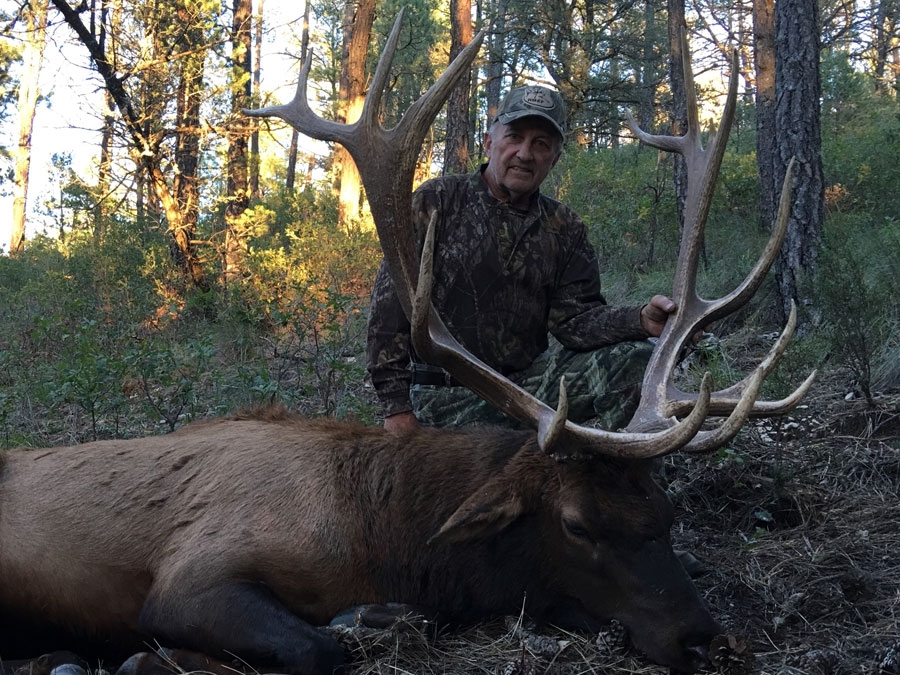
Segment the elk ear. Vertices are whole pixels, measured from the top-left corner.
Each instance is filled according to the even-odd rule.
[[[508,478],[502,475],[489,481],[466,500],[447,520],[436,534],[429,539],[429,544],[445,544],[491,536],[501,531],[526,512],[525,503],[522,492],[514,488]]]
[[[429,544],[446,544],[491,536],[500,532],[514,521],[532,510],[535,499],[540,500],[540,484],[546,472],[535,466],[547,462],[547,456],[542,453],[523,453],[500,473],[494,476],[465,500],[447,520],[436,534],[428,540]]]

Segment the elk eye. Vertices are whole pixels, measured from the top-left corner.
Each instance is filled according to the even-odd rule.
[[[589,532],[586,528],[576,521],[568,519],[563,519],[563,525],[570,535],[576,538],[590,541],[594,541]]]

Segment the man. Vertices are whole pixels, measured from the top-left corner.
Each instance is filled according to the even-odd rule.
[[[595,419],[609,430],[626,424],[636,405],[641,380],[652,346],[645,338],[659,335],[675,305],[668,297],[656,296],[644,306],[610,307],[600,292],[599,263],[580,219],[567,207],[539,192],[540,186],[562,154],[567,109],[559,94],[545,87],[531,86],[512,90],[501,105],[483,141],[488,162],[472,175],[445,176],[427,181],[413,195],[413,218],[420,241],[432,213],[438,214],[432,300],[437,311],[459,342],[476,356],[551,406],[556,406],[559,378],[566,375],[570,420]],[[386,430],[398,430],[423,424],[441,426],[482,423],[515,424],[470,391],[455,385],[442,370],[418,362],[410,347],[409,326],[383,263],[373,289],[368,337],[368,371],[384,409]],[[558,344],[549,349],[548,331]]]

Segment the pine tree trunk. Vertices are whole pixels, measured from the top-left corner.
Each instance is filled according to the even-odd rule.
[[[18,105],[19,122],[18,139],[14,167],[13,210],[11,225],[10,253],[14,254],[22,251],[24,247],[27,197],[29,181],[32,132],[38,96],[38,82],[46,39],[48,4],[47,0],[31,0],[29,7],[24,11],[27,24],[27,35],[23,52],[23,68],[19,86]]]
[[[201,290],[208,291],[211,287],[200,264],[193,241],[199,217],[199,202],[198,169],[200,149],[200,105],[203,95],[203,53],[195,53],[183,61],[177,87],[175,163],[177,170],[173,184],[174,198],[171,203],[165,199],[166,185],[158,165],[154,165],[152,178],[157,195],[163,203],[170,230],[179,250],[182,265],[189,274],[194,285]],[[177,209],[177,214],[172,211],[173,202]]]
[[[342,56],[342,70],[339,95],[340,103],[339,122],[350,124],[358,120],[362,110],[365,94],[365,68],[368,45],[375,14],[375,0],[359,0],[354,8],[353,0],[348,0],[345,7],[344,44]],[[339,178],[339,216],[342,226],[347,227],[359,219],[362,182],[354,162],[343,146],[338,146],[335,153],[335,170]]]
[[[678,136],[683,135],[687,130],[687,110],[683,64],[683,59],[690,59],[690,54],[682,54],[681,35],[686,29],[684,0],[668,0],[668,21],[667,30],[670,49],[669,70],[669,78],[672,94],[672,109],[670,113],[670,134]],[[687,191],[687,170],[683,157],[675,153],[673,176],[680,242],[684,225],[684,207]]]
[[[252,93],[251,71],[251,21],[252,13],[251,0],[233,0],[232,46],[231,69],[232,76],[231,91],[231,122],[228,135],[227,180],[227,204],[225,212],[224,277],[226,285],[241,271],[246,239],[244,229],[240,223],[240,218],[249,205],[249,182],[248,141],[251,129],[248,118],[242,114],[241,109],[250,105]]]
[[[504,64],[507,8],[508,0],[490,0],[489,15],[493,15],[492,31],[488,36],[488,59],[485,67],[486,75],[486,81],[485,85],[487,110],[487,123],[492,122],[501,101],[502,83],[502,78],[504,74]]]
[[[451,93],[447,106],[447,125],[443,174],[463,173],[467,171],[469,158],[469,98],[470,76],[463,77]],[[451,26],[451,44],[449,60],[451,63],[473,37],[473,30],[471,16],[471,0],[450,0]]]
[[[109,188],[110,182],[112,155],[112,144],[114,125],[113,111],[115,104],[109,92],[105,92],[104,101],[105,101],[101,139],[97,186],[97,200],[94,206],[93,220],[94,236],[95,243],[100,243],[105,235],[105,211],[103,207]]]
[[[257,0],[257,6],[255,17],[253,68],[252,92],[254,108],[260,97],[262,43],[263,37],[263,16],[264,0]],[[259,126],[258,121],[247,121],[252,129],[250,140],[250,153],[249,168],[250,172],[249,187],[250,197],[257,199],[261,196],[259,181],[260,156],[259,137]]]
[[[294,190],[297,159],[299,134],[297,130],[293,128],[288,154],[285,188],[289,191]],[[301,53],[300,55],[301,63],[305,63],[309,46],[309,29],[310,1],[306,0],[304,7],[303,20],[301,38]]]
[[[775,129],[775,45],[774,0],[753,0],[753,16],[756,94],[756,130],[757,164],[760,180],[759,211],[759,223],[761,230],[768,230],[774,221],[776,214],[778,198],[780,191],[775,181],[776,138]]]
[[[824,216],[824,182],[821,152],[820,117],[819,32],[817,24],[818,6],[817,0],[778,0],[775,7],[776,51],[776,86],[775,129],[777,141],[776,184],[780,185],[784,178],[788,162],[794,157],[797,163],[794,175],[791,213],[787,236],[776,264],[776,275],[779,305],[784,319],[788,315],[792,300],[802,307],[805,303],[801,295],[803,277],[813,273],[817,260]]]

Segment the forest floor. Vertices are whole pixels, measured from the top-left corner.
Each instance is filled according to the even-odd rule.
[[[785,418],[752,421],[727,451],[703,458],[677,454],[666,459],[663,481],[678,510],[673,535],[676,546],[694,552],[710,570],[695,581],[715,617],[738,642],[711,654],[715,664],[710,672],[821,675],[860,673],[881,675],[900,673],[900,397],[880,397],[876,409],[843,393],[838,376],[821,376],[799,408]],[[416,630],[359,631],[342,638],[354,657],[354,673],[394,675],[442,673],[512,675],[627,673],[653,675],[667,670],[650,664],[627,646],[615,626],[600,635],[582,635],[531,626],[521,617],[509,617],[461,631],[447,632],[428,638]]]

